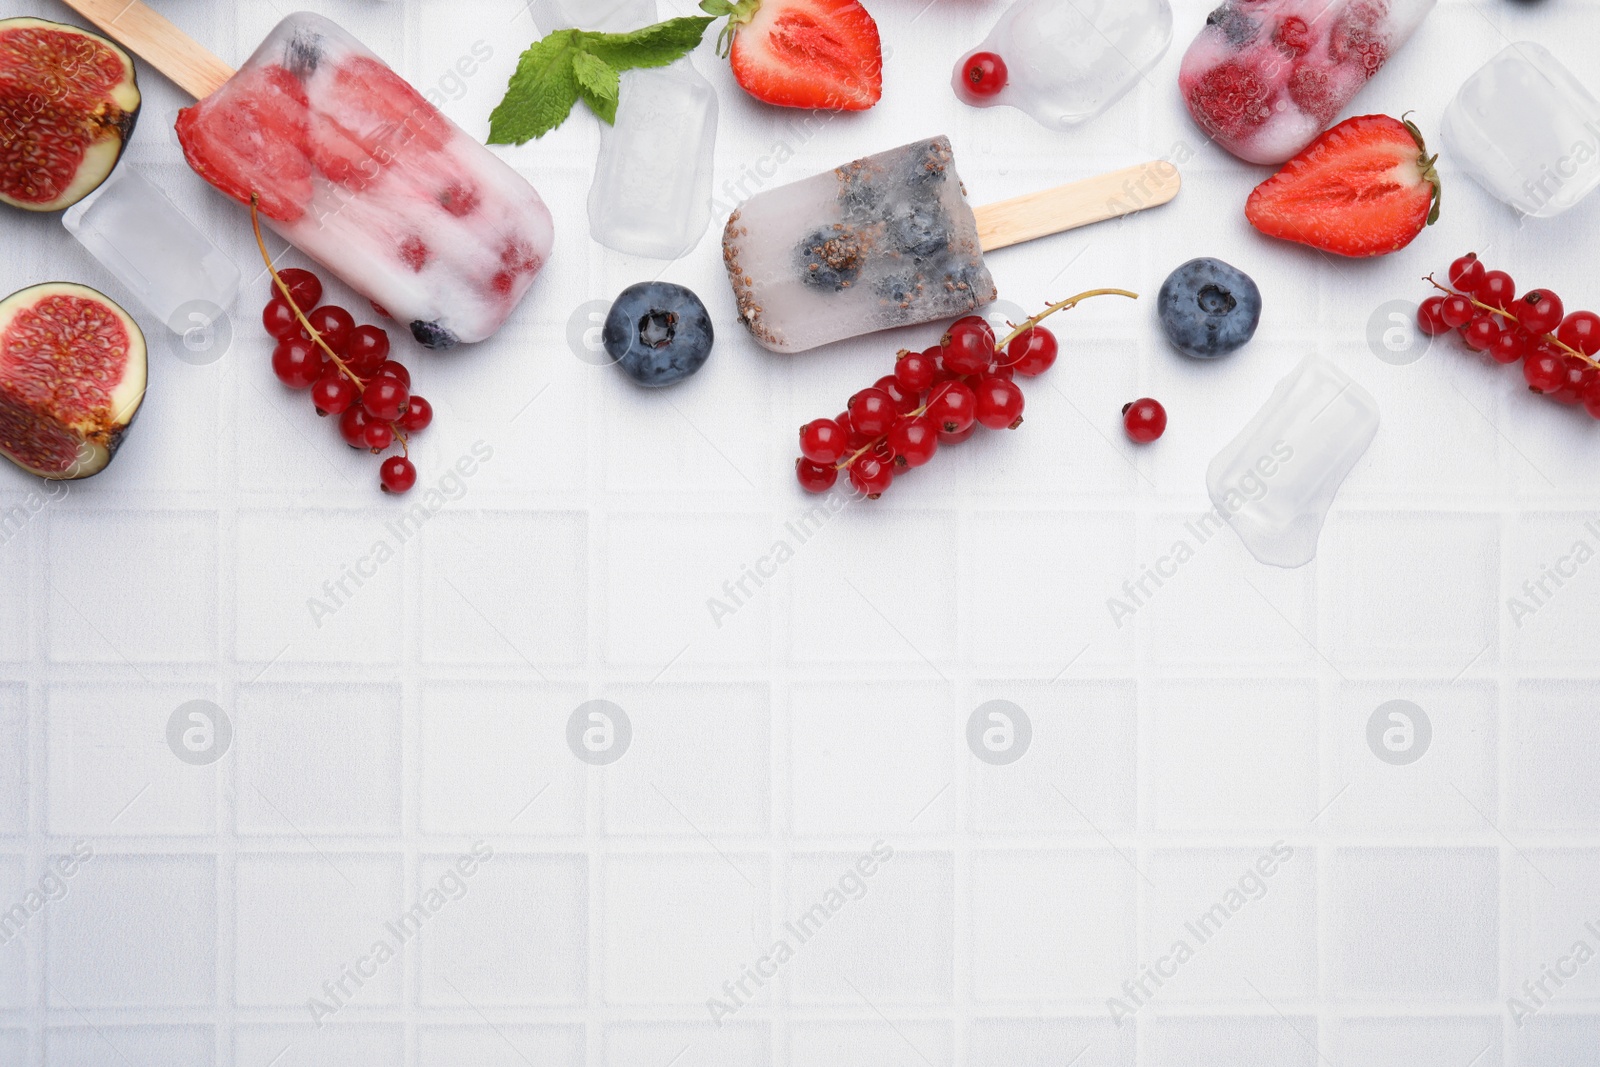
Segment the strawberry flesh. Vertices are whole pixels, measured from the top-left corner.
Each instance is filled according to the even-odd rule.
[[[882,96],[882,50],[877,24],[857,0],[762,0],[759,9],[736,30],[731,51],[732,68],[740,85],[755,98],[773,105],[812,109],[855,111],[870,109]]]
[[[1388,254],[1406,246],[1437,217],[1438,178],[1419,134],[1412,125],[1384,115],[1354,117],[1325,132],[1274,176],[1254,189],[1246,205],[1246,217],[1262,233],[1344,256],[1367,257]]]
[[[308,155],[309,104],[303,85],[284,67],[267,65],[242,72],[229,83],[229,91],[180,111],[176,127],[186,158],[196,172],[227,194],[249,205],[253,194],[260,196],[260,210],[270,218],[289,223],[303,216],[312,197],[311,167]],[[269,188],[257,188],[248,176],[262,173],[274,175]]]

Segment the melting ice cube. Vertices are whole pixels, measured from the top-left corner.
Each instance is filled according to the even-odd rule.
[[[1370,445],[1379,427],[1379,414],[1374,397],[1337,367],[1320,357],[1311,356],[1278,384],[1268,402],[1248,425],[1211,463],[1206,474],[1209,497],[1257,560],[1283,569],[1303,566],[1314,558],[1325,518],[1345,478]]]

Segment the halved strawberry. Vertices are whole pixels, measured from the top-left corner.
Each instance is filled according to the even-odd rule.
[[[1322,134],[1284,168],[1253,191],[1246,204],[1246,217],[1262,233],[1345,256],[1366,257],[1388,254],[1406,246],[1440,215],[1442,185],[1419,129],[1412,122],[1379,115],[1352,117]]]
[[[275,220],[291,223],[302,217],[312,197],[311,172],[307,143],[309,115],[307,95],[301,83],[282,66],[255,67],[236,76],[223,92],[180,111],[175,130],[191,167],[219,190],[247,204],[258,194],[262,213]],[[272,175],[271,183],[265,185],[257,178],[261,175]]]
[[[720,42],[724,54],[729,54],[738,84],[758,100],[779,106],[840,111],[861,111],[873,107],[882,96],[882,50],[877,24],[858,0],[703,0],[701,8],[711,15],[730,17]]]

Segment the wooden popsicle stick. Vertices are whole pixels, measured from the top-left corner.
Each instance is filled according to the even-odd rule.
[[[1177,167],[1166,161],[1153,161],[1087,180],[977,208],[975,212],[982,251],[989,252],[1168,203],[1178,194],[1182,183]]]
[[[173,82],[196,98],[203,100],[217,90],[234,75],[235,71],[140,0],[62,0],[70,7],[92,22],[114,40],[138,55]]]

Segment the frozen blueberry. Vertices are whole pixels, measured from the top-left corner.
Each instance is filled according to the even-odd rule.
[[[1227,263],[1212,258],[1198,258],[1185,263],[1171,273],[1161,288],[1158,299],[1158,312],[1163,329],[1173,344],[1185,354],[1198,359],[1214,359],[1228,354],[1247,343],[1253,336],[1260,321],[1262,301],[1259,289],[1250,277]]]
[[[950,235],[945,213],[938,204],[912,203],[898,209],[887,223],[887,240],[893,249],[918,259],[925,259],[941,253],[950,245]]]
[[[851,285],[858,277],[866,259],[868,242],[856,229],[841,224],[816,231],[803,240],[797,250],[802,280],[809,286],[827,291],[841,291]]]
[[[410,329],[418,343],[429,349],[444,350],[455,347],[460,341],[455,334],[438,323],[418,320],[411,323]]]
[[[1259,22],[1230,6],[1224,6],[1215,10],[1208,16],[1207,24],[1220,27],[1230,44],[1236,47],[1243,47],[1257,36],[1260,26]]]
[[[714,330],[706,308],[696,294],[683,286],[659,281],[633,285],[619,295],[609,312],[602,331],[603,344],[609,356],[635,380],[646,387],[670,386],[695,374],[707,360],[714,342]]]

